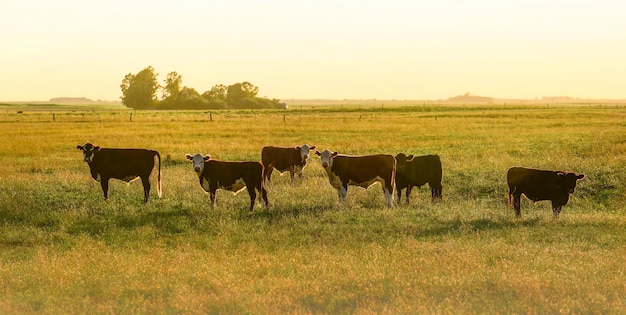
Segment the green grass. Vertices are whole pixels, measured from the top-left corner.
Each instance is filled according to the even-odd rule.
[[[441,106],[338,108],[278,111],[215,112],[210,123],[205,112],[135,112],[133,121],[101,119],[111,112],[87,113],[74,120],[0,120],[0,313],[431,313],[623,313],[626,309],[626,186],[626,109],[618,106],[488,106]],[[350,186],[346,206],[340,206],[315,155],[309,161],[303,181],[291,186],[288,176],[275,176],[269,189],[270,209],[265,209],[258,201],[254,212],[248,213],[248,195],[219,191],[214,211],[183,154],[201,152],[223,160],[259,160],[262,145],[292,146],[304,143],[349,154],[389,153],[440,154],[444,170],[443,202],[432,205],[426,186],[414,193],[410,205],[402,204],[386,210],[379,185],[366,190]],[[163,198],[157,198],[154,188],[150,203],[143,205],[141,183],[111,181],[108,203],[103,201],[100,186],[91,179],[76,145],[89,141],[105,147],[143,147],[159,150],[163,158]],[[587,174],[557,220],[553,219],[549,202],[522,201],[522,218],[518,220],[507,206],[505,177],[507,168],[514,165],[572,171]]]

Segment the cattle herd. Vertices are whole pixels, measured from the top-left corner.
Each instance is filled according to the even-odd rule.
[[[400,153],[395,156],[384,154],[361,156],[346,156],[334,151],[314,151],[321,158],[321,165],[328,177],[330,185],[336,189],[340,202],[345,203],[348,186],[352,185],[367,188],[376,183],[381,183],[387,206],[392,208],[394,188],[400,203],[402,190],[406,188],[406,202],[409,203],[412,188],[428,184],[431,190],[431,195],[434,202],[442,199],[442,165],[438,155],[414,156]],[[203,154],[186,154],[185,158],[192,163],[193,169],[198,176],[200,185],[210,196],[211,208],[215,203],[217,189],[221,189],[237,193],[245,188],[248,192],[250,199],[249,211],[253,211],[258,191],[267,208],[269,204],[265,185],[271,183],[271,175],[274,169],[281,173],[289,171],[292,183],[296,174],[301,178],[311,151],[317,147],[305,144],[291,148],[267,146],[261,150],[261,162],[251,161],[240,162],[230,161],[220,161]],[[161,198],[161,157],[157,151],[145,149],[101,148],[88,143],[76,147],[83,152],[83,159],[89,166],[92,178],[101,184],[105,200],[108,198],[108,183],[111,178],[129,182],[140,177],[144,188],[144,202],[148,201],[151,185],[149,180],[155,166],[155,159],[158,164],[157,192]],[[542,170],[518,167],[511,167],[507,173],[508,195],[509,206],[513,205],[517,217],[521,217],[521,194],[534,202],[544,200],[551,200],[554,217],[558,217],[562,207],[567,204],[570,194],[574,192],[578,180],[584,179],[584,175],[567,172]]]

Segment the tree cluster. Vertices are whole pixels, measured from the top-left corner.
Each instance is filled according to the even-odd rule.
[[[259,88],[248,82],[236,83],[228,86],[219,84],[201,94],[194,89],[182,85],[182,76],[175,72],[168,73],[163,85],[158,84],[157,75],[153,67],[149,66],[135,74],[127,74],[120,85],[122,92],[121,102],[129,108],[138,109],[247,109],[280,108],[280,100],[257,97]],[[160,91],[161,97],[156,96]]]

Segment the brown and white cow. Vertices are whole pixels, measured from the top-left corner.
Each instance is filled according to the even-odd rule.
[[[150,181],[151,174],[155,165],[155,157],[159,160],[157,188],[158,196],[161,197],[161,158],[159,152],[153,150],[141,149],[107,148],[102,148],[98,146],[93,146],[90,142],[83,145],[79,145],[75,148],[82,150],[84,160],[89,166],[92,178],[100,183],[102,188],[105,200],[108,200],[109,179],[113,178],[129,183],[137,178],[141,178],[144,190],[144,202],[148,201],[151,186]]]
[[[204,156],[198,153],[194,155],[186,154],[186,159],[192,162],[194,170],[198,176],[201,187],[210,194],[211,208],[215,206],[216,193],[218,189],[230,191],[236,194],[246,188],[250,197],[250,212],[254,208],[256,196],[255,188],[260,193],[267,209],[268,205],[267,193],[264,187],[263,174],[263,165],[259,162],[244,162],[222,161],[211,159],[209,155]]]
[[[314,152],[321,157],[321,163],[328,176],[331,186],[337,190],[340,202],[345,203],[347,193],[348,185],[353,185],[362,187],[366,189],[376,182],[381,184],[385,195],[387,206],[392,208],[395,181],[396,161],[392,155],[387,155],[383,154],[363,156],[350,156],[340,155],[336,152],[332,152],[328,150]]]
[[[280,172],[281,174],[289,170],[291,182],[293,183],[295,174],[298,174],[299,178],[302,178],[302,173],[305,166],[311,150],[315,149],[315,146],[309,146],[306,144],[292,148],[269,146],[262,147],[261,158],[264,169],[264,179],[266,179],[268,183],[271,183],[271,175],[274,168]]]
[[[558,171],[542,170],[519,167],[512,167],[507,171],[508,195],[509,208],[512,202],[517,216],[521,218],[521,195],[523,194],[529,199],[535,202],[543,200],[552,200],[553,217],[558,217],[562,207],[568,203],[570,194],[574,192],[577,182],[586,176],[583,174],[578,175],[574,173]]]
[[[415,156],[411,155],[407,156],[403,152],[396,155],[397,168],[396,173],[396,187],[398,199],[397,202],[400,203],[402,190],[406,187],[406,199],[408,204],[410,201],[410,197],[413,186],[420,187],[428,182],[431,192],[432,201],[441,200],[442,196],[442,165],[438,155]]]

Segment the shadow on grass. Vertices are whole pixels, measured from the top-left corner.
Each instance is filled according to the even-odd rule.
[[[292,209],[287,208],[266,210],[250,213],[246,213],[238,217],[242,224],[257,224],[262,223],[275,229],[283,229],[294,238],[300,239],[304,235],[313,235],[317,238],[328,241],[339,240],[362,242],[383,242],[387,240],[391,241],[403,237],[411,237],[417,239],[438,241],[448,237],[458,238],[479,233],[496,233],[529,227],[539,227],[544,224],[552,225],[542,217],[533,217],[521,219],[510,217],[477,218],[443,217],[435,211],[415,211],[411,209],[379,209],[364,208],[357,205],[353,208],[349,208],[341,206],[330,207],[323,205],[309,205]]]
[[[624,226],[614,222],[595,222],[595,226],[581,221],[547,219],[543,216],[528,217],[517,219],[511,216],[488,214],[481,216],[444,214],[443,209],[429,208],[369,208],[357,203],[349,207],[341,206],[333,202],[315,204],[279,205],[267,209],[257,204],[253,213],[244,208],[238,209],[217,208],[212,210],[197,206],[194,201],[183,200],[178,202],[156,202],[141,208],[132,203],[108,206],[87,214],[76,212],[56,212],[43,220],[32,220],[21,223],[50,231],[50,225],[61,229],[69,235],[83,235],[128,240],[145,237],[164,238],[174,236],[199,235],[210,238],[220,234],[235,242],[255,242],[261,239],[268,239],[279,245],[292,246],[321,243],[380,243],[393,242],[404,237],[409,237],[425,241],[444,241],[451,238],[462,238],[484,233],[494,233],[505,237],[512,231],[529,228],[535,231],[529,237],[539,239],[553,232],[565,237],[577,239],[592,238],[609,247],[614,245],[615,237],[607,239],[602,230],[618,232]],[[24,216],[17,213],[17,218],[8,221],[25,220]],[[116,211],[109,211],[118,207],[123,209]]]
[[[197,212],[187,208],[174,207],[166,210],[145,209],[141,211],[127,213],[109,214],[100,214],[85,216],[75,220],[66,230],[68,234],[72,235],[85,234],[93,236],[97,236],[118,231],[132,231],[147,227],[155,229],[158,233],[163,234],[171,235],[188,233],[197,230],[205,230],[206,215],[201,212]]]
[[[515,219],[482,219],[462,220],[458,218],[450,220],[444,220],[432,217],[424,228],[419,231],[415,237],[425,239],[438,239],[444,236],[461,236],[474,233],[487,232],[492,232],[502,230],[509,230],[521,227],[536,227],[544,220],[539,217],[521,220]]]

